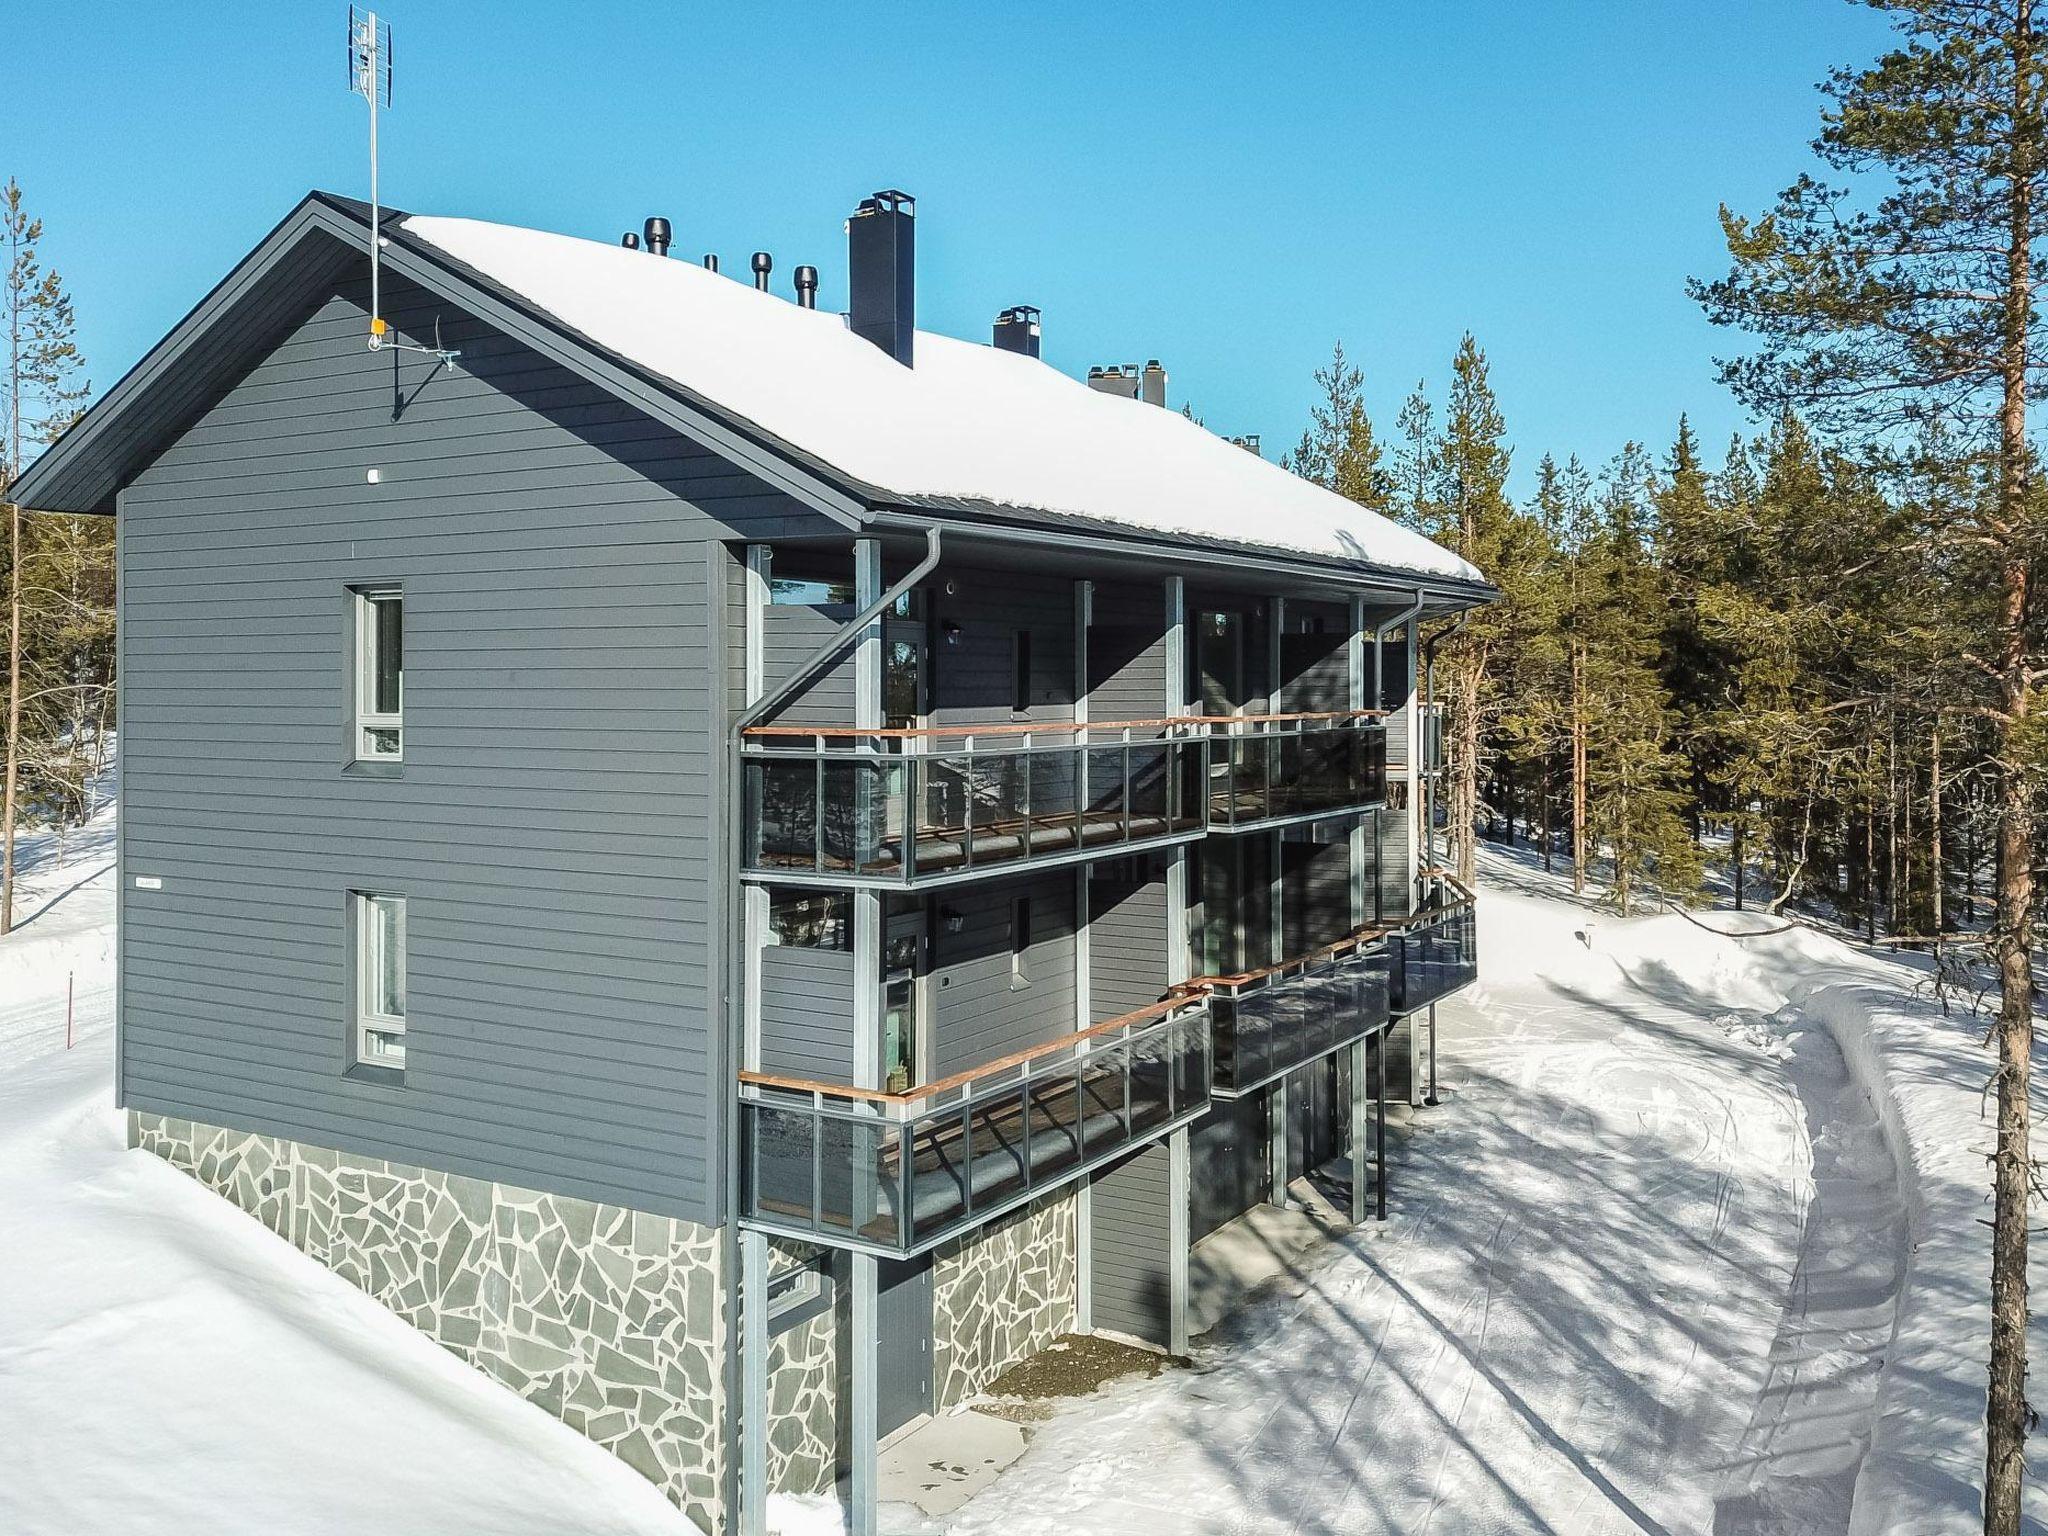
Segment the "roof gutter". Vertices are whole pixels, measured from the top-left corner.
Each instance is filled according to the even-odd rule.
[[[1317,557],[1305,554],[1293,560],[1281,554],[1264,555],[1248,551],[1208,550],[1177,544],[1173,551],[1173,559],[1243,571],[1248,569],[1299,579],[1307,572],[1337,585],[1385,593],[1391,587],[1470,606],[1493,601],[1499,594],[1490,585],[1450,580],[1435,582],[1389,568],[1382,574],[1312,564]],[[1147,549],[1141,535],[1123,538],[1089,534],[1064,527],[1039,529],[1013,527],[974,519],[877,507],[871,510],[868,526],[884,532],[925,532],[943,525],[966,537],[1064,550],[1080,550],[1132,558],[1155,552]]]

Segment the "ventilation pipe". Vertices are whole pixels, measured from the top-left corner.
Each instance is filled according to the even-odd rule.
[[[644,238],[646,249],[656,256],[666,256],[671,242],[671,227],[668,219],[658,216],[647,218],[644,227]]]
[[[1129,399],[1139,399],[1141,384],[1140,372],[1135,364],[1090,367],[1086,382],[1091,389]]]
[[[1041,335],[1040,310],[1033,306],[1021,305],[1007,308],[996,317],[993,329],[993,341],[996,348],[1038,359],[1041,351]]]
[[[622,247],[628,250],[639,250],[641,241],[638,234],[630,231],[622,234],[620,243]]]
[[[703,268],[716,275],[720,271],[719,258],[715,253],[705,253],[702,259]]]
[[[915,323],[914,236],[915,203],[910,195],[898,190],[885,190],[863,199],[847,223],[849,247],[849,328],[908,368],[913,362]]]
[[[794,284],[799,305],[807,309],[816,309],[819,276],[817,267],[809,265],[799,265],[794,271]]]
[[[754,286],[757,291],[767,292],[769,288],[769,276],[773,267],[773,260],[771,254],[765,251],[756,251],[751,258],[751,267],[754,278]]]

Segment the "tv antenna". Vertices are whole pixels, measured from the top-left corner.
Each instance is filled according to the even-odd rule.
[[[435,357],[452,369],[460,353],[440,347],[413,346],[390,339],[391,330],[381,311],[381,248],[383,243],[379,180],[379,108],[392,105],[393,51],[390,25],[374,12],[349,5],[347,38],[348,78],[351,91],[367,100],[369,116],[370,255],[371,293],[368,346],[373,352],[387,348],[416,352]],[[437,318],[436,341],[440,340]]]

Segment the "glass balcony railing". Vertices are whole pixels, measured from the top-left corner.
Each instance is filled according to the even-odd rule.
[[[741,1073],[745,1216],[757,1227],[824,1243],[898,1255],[911,1255],[1073,1179],[1107,1158],[1172,1131],[1207,1109],[1212,1093],[1206,1000],[1197,996],[1176,998],[1035,1049],[900,1095]]]
[[[1397,936],[1391,982],[1392,1011],[1397,1014],[1413,1013],[1478,979],[1476,913],[1470,897],[1462,897],[1439,911],[1417,913]]]
[[[758,728],[748,734],[741,760],[745,794],[744,850],[748,870],[907,886],[988,869],[1100,856],[1120,849],[1195,837],[1205,830],[1203,794],[1208,742],[1197,734],[1139,734],[1139,725],[958,731],[811,731],[798,728]],[[1171,729],[1173,721],[1141,724]]]
[[[1361,810],[1385,803],[1386,741],[1383,720],[1378,714],[1346,713],[1236,717],[1209,721],[1208,824],[1217,830],[1242,830],[1274,821]]]
[[[1337,944],[1277,965],[1237,976],[1204,978],[1196,984],[1207,990],[1210,1002],[1216,1096],[1236,1098],[1296,1068],[1366,1036],[1388,1023],[1392,940],[1376,932],[1355,934]]]

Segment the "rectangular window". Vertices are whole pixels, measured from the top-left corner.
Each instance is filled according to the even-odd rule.
[[[356,954],[355,1021],[355,1060],[359,1064],[403,1070],[405,1054],[406,1006],[406,903],[401,896],[359,893],[353,897]]]
[[[770,894],[768,943],[775,945],[845,951],[852,950],[852,896],[846,893],[803,893],[776,890]]]
[[[1019,630],[1013,634],[1012,707],[1014,712],[1025,712],[1030,708],[1032,688],[1031,631]]]
[[[360,761],[397,761],[402,760],[403,660],[403,599],[396,588],[358,591],[354,595],[355,633],[355,756]]]
[[[1028,953],[1032,940],[1032,905],[1030,896],[1022,896],[1013,898],[1011,916],[1011,988],[1019,988],[1030,984]]]

